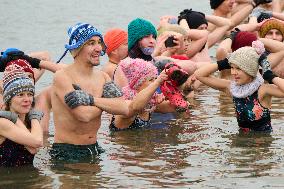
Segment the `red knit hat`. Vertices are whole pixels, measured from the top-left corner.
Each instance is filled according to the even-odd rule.
[[[110,53],[116,49],[121,45],[126,42],[127,42],[127,32],[123,30],[118,28],[114,28],[107,31],[104,37],[104,40],[107,47],[106,53],[109,55]]]
[[[34,73],[33,68],[31,66],[26,60],[22,59],[16,59],[18,60],[14,60],[7,63],[6,68],[8,70],[19,69],[25,71],[23,72],[28,72],[32,74],[34,81],[35,83]]]
[[[240,31],[236,36],[232,43],[232,46],[231,47],[233,52],[242,47],[248,46],[251,47],[252,43],[252,42],[257,40],[257,37],[255,33],[244,31]]]

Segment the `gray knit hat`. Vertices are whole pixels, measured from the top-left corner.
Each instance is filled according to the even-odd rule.
[[[248,74],[253,77],[256,77],[257,74],[259,69],[259,65],[258,60],[260,56],[253,47],[243,47],[233,52],[229,58],[229,63],[232,64],[236,65],[242,70]]]

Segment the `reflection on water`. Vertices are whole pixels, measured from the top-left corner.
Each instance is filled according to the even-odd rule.
[[[161,120],[158,114],[154,115],[153,120],[154,124],[149,128],[138,130],[117,132],[113,133],[108,130],[108,115],[104,113],[103,125],[99,134],[101,146],[105,148],[106,152],[98,157],[97,161],[91,164],[82,163],[78,164],[69,164],[51,165],[49,151],[54,136],[49,136],[46,146],[38,154],[34,163],[37,168],[9,169],[0,169],[0,185],[15,188],[21,183],[22,188],[85,188],[89,187],[104,188],[122,187],[127,188],[150,188],[159,187],[167,188],[171,187],[182,188],[246,188],[250,186],[256,188],[267,188],[284,187],[282,180],[284,173],[284,146],[282,122],[283,112],[277,110],[273,112],[275,118],[272,122],[274,131],[270,134],[261,133],[255,134],[239,133],[230,98],[223,96],[217,91],[203,87],[199,95],[192,103],[196,105],[187,116],[169,114]],[[283,106],[282,100],[274,99],[280,104],[273,104],[281,110]]]

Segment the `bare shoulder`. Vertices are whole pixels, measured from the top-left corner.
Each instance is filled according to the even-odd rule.
[[[109,75],[105,72],[101,70],[97,69],[95,69],[94,72],[96,78],[100,77],[106,81],[104,82],[108,82],[112,80],[111,79]]]
[[[12,128],[12,122],[8,120],[5,118],[0,118],[0,134],[2,134],[7,131],[8,131],[11,126]]]
[[[63,81],[67,79],[68,77],[67,73],[66,72],[66,68],[62,68],[64,69],[58,70],[54,75],[54,79],[53,77],[54,83],[55,83]]]

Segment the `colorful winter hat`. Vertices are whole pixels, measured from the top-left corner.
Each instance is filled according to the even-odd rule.
[[[133,20],[128,24],[128,50],[130,50],[134,45],[137,41],[148,35],[152,34],[154,37],[155,39],[157,36],[157,32],[155,28],[152,23],[146,20],[139,18],[137,18]]]
[[[106,46],[104,42],[102,34],[94,27],[92,25],[85,23],[78,23],[74,26],[71,26],[68,30],[69,42],[65,46],[66,51],[64,53],[61,57],[57,62],[57,63],[61,61],[61,60],[66,54],[68,50],[71,51],[76,49],[80,47],[90,39],[94,36],[96,36],[100,37],[102,43],[103,49],[101,53],[101,57],[102,56],[104,55],[106,50]]]
[[[19,60],[14,60],[7,63],[6,68],[6,70],[23,70],[24,72],[28,72],[32,74],[32,75],[35,82],[34,72],[32,67],[31,66],[26,60],[22,59],[17,59]]]
[[[233,41],[231,47],[233,52],[242,47],[248,46],[251,47],[252,43],[252,42],[257,40],[257,37],[255,33],[246,31],[240,31],[236,36]]]
[[[118,28],[116,28],[108,30],[104,36],[104,38],[107,48],[106,53],[109,55],[112,51],[116,50],[119,46],[126,42],[127,42],[127,32],[123,30]]]
[[[259,32],[259,36],[262,38],[264,38],[268,32],[272,29],[276,29],[280,31],[283,37],[283,41],[284,39],[284,22],[279,21],[279,20],[274,19],[270,19],[266,21],[265,21],[260,28]]]
[[[25,73],[22,69],[11,69],[12,67],[10,66],[6,68],[3,75],[3,100],[5,104],[8,104],[13,97],[22,92],[30,92],[34,94],[35,92],[34,81],[33,83],[32,79],[28,78]]]

